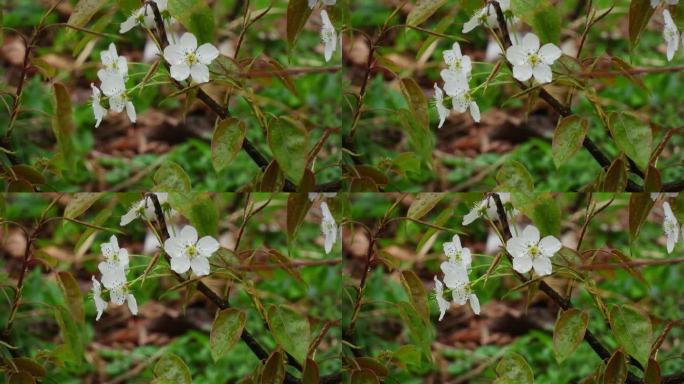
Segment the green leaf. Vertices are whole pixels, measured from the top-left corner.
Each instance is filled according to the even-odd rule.
[[[534,185],[532,177],[524,166],[519,162],[511,160],[504,163],[497,173],[496,178],[498,185],[497,189],[505,192],[514,191],[523,193],[527,193],[533,191]]]
[[[421,24],[434,14],[438,9],[447,3],[447,0],[418,0],[417,4],[413,8],[410,12],[407,17],[406,24],[410,26],[417,26]]]
[[[647,365],[652,341],[652,326],[648,317],[635,308],[627,305],[615,305],[611,307],[609,319],[612,331],[618,342],[624,349],[626,353],[632,356],[645,367]]]
[[[408,295],[411,303],[417,313],[422,317],[425,322],[429,321],[429,314],[426,290],[420,278],[412,271],[408,270],[402,272],[401,279],[401,283]]]
[[[153,179],[155,183],[155,191],[161,191],[174,192],[172,191],[185,192],[191,190],[191,182],[189,177],[182,167],[176,163],[171,161],[165,161],[154,174]]]
[[[432,153],[434,145],[434,135],[417,121],[415,115],[405,108],[398,110],[400,121],[403,127],[409,135],[410,142],[416,154],[424,164],[431,166],[432,160]]]
[[[285,372],[284,357],[282,351],[278,349],[273,352],[269,357],[266,362],[263,370],[261,384],[279,384],[284,382],[285,376]]]
[[[306,362],[302,376],[302,384],[319,384],[319,370],[318,366],[314,360],[307,358]]]
[[[446,193],[419,193],[411,204],[409,208],[407,213],[407,217],[414,219],[419,219],[426,215],[430,211],[445,197],[446,197]]]
[[[427,132],[429,132],[429,125],[428,102],[423,91],[416,81],[410,78],[403,78],[400,83],[401,91],[409,106],[409,110],[413,115],[419,127],[423,129]]]
[[[572,308],[562,312],[555,324],[553,336],[553,347],[556,360],[560,363],[572,354],[583,340],[588,324],[589,319],[587,312]]]
[[[532,370],[523,357],[516,353],[509,353],[500,360],[495,369],[498,377],[495,383],[500,384],[530,384],[534,382],[534,376]]]
[[[85,26],[100,8],[107,3],[107,0],[80,0],[73,9],[73,10],[67,22],[69,25],[73,25],[79,27]],[[72,33],[74,30],[69,29],[68,33]]]
[[[558,44],[560,39],[560,17],[557,8],[548,0],[511,0],[511,8],[512,12],[530,25],[539,37],[541,45],[548,43],[553,43]]]
[[[211,197],[208,193],[196,192],[187,192],[183,193],[179,192],[177,193],[169,193],[169,201],[170,205],[188,219],[192,225],[196,228],[200,236],[205,235],[217,236],[218,230],[218,211]]]
[[[289,244],[295,239],[296,234],[312,204],[308,197],[308,193],[292,193],[288,194],[286,216],[286,221],[288,240]]]
[[[186,29],[194,34],[198,41],[198,45],[205,43],[214,43],[214,31],[215,25],[214,14],[207,4],[205,0],[168,0],[168,12],[181,23]]]
[[[54,307],[54,313],[56,321],[60,329],[64,344],[54,350],[58,357],[67,362],[78,364],[82,361],[84,354],[84,343],[82,339],[83,332],[80,325],[74,319],[69,309],[68,309],[63,306],[59,305]]]
[[[69,272],[63,271],[58,272],[58,282],[64,296],[66,305],[69,309],[71,314],[76,321],[83,324],[85,320],[85,316],[82,293],[78,284],[74,277]]]
[[[299,34],[303,28],[312,12],[311,8],[308,5],[308,0],[290,0],[288,4],[287,15],[286,33],[289,50],[291,50],[294,46]]]
[[[628,371],[624,355],[621,350],[616,350],[607,363],[606,368],[604,374],[604,384],[624,384],[627,378]]]
[[[661,370],[658,362],[653,359],[649,359],[644,376],[644,384],[661,384]]]
[[[246,127],[243,121],[233,118],[229,118],[220,122],[214,131],[211,143],[212,157],[212,163],[214,168],[217,172],[223,169],[232,162],[240,151],[246,134]]]
[[[629,38],[632,49],[637,45],[641,34],[653,14],[655,10],[650,4],[650,0],[632,0],[629,9]]]
[[[559,121],[554,133],[552,144],[552,152],[554,163],[558,168],[574,156],[575,153],[580,149],[588,131],[588,123],[587,119],[577,117],[575,114],[564,118]]]
[[[308,142],[308,131],[298,122],[287,117],[273,118],[268,127],[268,139],[269,145],[277,162],[282,168],[285,174],[297,183],[302,179],[307,162]]]
[[[655,202],[650,197],[650,193],[631,193],[629,203],[629,225],[630,237],[633,242],[637,237],[640,231],[641,226],[648,216]]]
[[[227,353],[240,339],[246,320],[246,313],[236,308],[228,308],[219,312],[212,325],[210,336],[210,347],[213,360],[216,361]]]
[[[153,369],[156,378],[151,382],[154,384],[191,384],[192,382],[190,371],[187,366],[179,356],[171,353],[167,353],[161,357],[155,365]]]
[[[102,193],[95,193],[86,192],[82,193],[76,193],[72,195],[64,211],[64,217],[71,218],[76,218],[82,214],[92,206],[102,195]]]
[[[75,167],[77,156],[73,141],[73,134],[75,131],[72,113],[72,107],[69,90],[61,83],[56,82],[53,86],[54,94],[54,98],[55,112],[52,119],[52,127],[54,132],[61,157],[68,169],[73,171]]]
[[[548,193],[540,193],[532,201],[530,205],[520,208],[524,213],[529,216],[532,221],[542,234],[545,234],[558,236],[560,234],[561,212],[556,200]]]
[[[652,133],[651,128],[633,115],[625,112],[613,112],[609,114],[609,128],[617,146],[642,169],[647,168],[652,146]]]
[[[287,306],[281,305],[271,305],[268,309],[268,322],[271,333],[279,345],[299,362],[303,364],[306,358],[311,337],[310,326],[308,320]]]
[[[46,375],[46,371],[44,367],[39,364],[35,361],[31,359],[23,357],[18,357],[16,358],[12,358],[12,364],[16,367],[19,372],[25,372],[29,373],[32,377],[37,378],[44,378]]]
[[[400,315],[404,324],[409,327],[411,341],[417,346],[420,351],[420,361],[415,361],[417,365],[430,364],[432,361],[431,345],[434,340],[434,329],[432,324],[428,321],[423,320],[423,319],[409,302],[402,301],[397,304],[400,311]]]
[[[627,169],[627,163],[622,156],[618,156],[613,162],[607,170],[603,186],[603,190],[606,192],[621,192],[625,190],[627,185],[628,180]]]

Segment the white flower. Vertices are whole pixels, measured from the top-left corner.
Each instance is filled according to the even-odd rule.
[[[438,280],[437,276],[434,276],[435,286],[434,288],[436,300],[440,311],[440,316],[438,321],[441,321],[449,307],[449,303],[443,296],[443,290],[444,286],[442,282]]]
[[[495,219],[497,216],[497,208],[494,200],[490,195],[484,199],[476,203],[466,216],[464,216],[462,223],[464,226],[468,225],[477,219],[484,216],[489,219]],[[499,197],[503,205],[510,201],[510,193],[499,193]],[[513,210],[513,215],[517,214],[517,210]]]
[[[134,296],[130,292],[127,284],[121,284],[123,285],[116,286],[110,289],[110,302],[116,305],[121,305],[126,301],[129,309],[133,315],[137,315],[138,311],[137,301]]]
[[[476,315],[480,315],[480,307],[479,300],[472,290],[469,284],[460,284],[453,288],[452,292],[453,302],[458,305],[465,305],[469,300],[471,308]]]
[[[470,57],[466,55],[462,55],[458,41],[454,43],[451,50],[447,50],[443,52],[443,57],[449,69],[459,74],[463,75],[466,79],[471,76],[472,66]]]
[[[322,23],[320,33],[321,39],[324,45],[324,57],[326,62],[330,60],[332,56],[336,49],[337,43],[337,34],[329,18],[326,10],[321,10],[321,17]]]
[[[463,113],[470,109],[471,118],[476,122],[480,123],[480,112],[479,107],[471,95],[470,91],[464,91],[457,94],[452,98],[452,106],[454,111],[458,113]]]
[[[164,250],[168,253],[171,258],[171,269],[178,273],[183,273],[191,269],[198,277],[210,274],[210,266],[208,258],[219,249],[219,244],[217,240],[210,236],[205,236],[198,240],[198,235],[196,229],[190,225],[186,225],[180,232],[180,236],[168,238],[164,243]]]
[[[179,43],[175,44],[171,44],[164,49],[164,57],[171,65],[170,73],[171,77],[178,81],[184,81],[190,76],[194,82],[198,84],[208,82],[210,78],[208,65],[218,57],[219,53],[216,47],[209,43],[206,43],[198,47],[196,38],[192,33],[186,32],[181,37]]]
[[[668,202],[664,202],[663,205],[664,214],[663,229],[665,233],[667,240],[667,249],[668,253],[671,253],[679,239],[679,224]]]
[[[650,192],[650,196],[653,201],[656,201],[658,197],[662,195],[663,196],[666,198],[673,198],[678,196],[678,192],[670,193],[665,192],[665,193],[656,192],[652,192],[651,194]]]
[[[128,77],[127,60],[124,56],[118,56],[118,54],[114,43],[110,43],[109,49],[105,51],[101,51],[100,55],[102,64],[104,68],[102,71],[107,71],[116,74],[120,75],[124,79]]]
[[[533,269],[540,276],[551,274],[552,270],[551,257],[563,247],[558,239],[552,236],[547,236],[540,240],[540,234],[538,229],[532,225],[528,225],[523,231],[521,236],[509,239],[506,245],[506,250],[510,253],[513,258],[513,268],[518,272],[525,273]]]
[[[141,218],[144,220],[155,220],[156,215],[153,202],[150,197],[146,197],[141,200],[133,204],[127,213],[122,216],[120,220],[120,226],[125,226],[137,218]],[[161,193],[155,193],[159,202],[163,209],[168,199],[168,193],[159,192]],[[174,211],[169,209],[170,213]]]
[[[129,262],[129,255],[127,249],[119,247],[117,238],[114,234],[110,238],[110,242],[101,244],[101,250],[105,258],[105,262],[111,262],[119,265],[125,269],[128,268]]]
[[[152,8],[147,4],[142,7],[134,11],[128,19],[120,25],[120,33],[125,33],[127,32],[136,26],[140,25],[151,30],[156,25]],[[164,20],[166,27],[175,21],[168,13],[167,8],[167,0],[154,0]]]
[[[324,246],[326,254],[329,254],[333,246],[336,242],[338,229],[334,218],[331,213],[327,204],[324,200],[321,204],[322,221],[321,222],[321,230],[325,238],[324,242]]]
[[[495,8],[491,4],[487,4],[486,6],[476,11],[472,17],[464,25],[462,31],[464,33],[468,33],[476,27],[480,25],[483,25],[487,27],[498,27],[498,21]],[[510,0],[499,0],[499,4],[501,9],[504,14],[510,9]],[[515,22],[515,18],[511,21]]]
[[[513,66],[513,77],[520,81],[526,81],[533,77],[541,84],[552,82],[552,72],[550,67],[562,54],[561,50],[555,45],[551,43],[546,44],[540,48],[540,43],[538,37],[532,33],[527,33],[522,40],[522,45],[513,45],[506,50],[506,57]]]
[[[468,274],[468,270],[462,263],[458,263],[454,261],[448,260],[449,261],[442,262],[440,266],[441,269],[444,274],[443,280],[445,285],[450,288],[454,288],[459,285],[464,284],[469,282]]]
[[[125,267],[119,263],[112,260],[106,260],[98,263],[98,268],[102,274],[101,281],[105,288],[111,289],[125,284],[127,281],[126,276]]]
[[[99,127],[100,123],[107,113],[107,109],[102,106],[101,101],[101,93],[99,89],[91,82],[92,93],[93,91],[92,98],[92,103],[93,113],[96,120],[95,128]]]
[[[434,95],[435,103],[440,121],[438,127],[440,129],[443,125],[450,112],[444,105],[443,98],[444,100],[444,94],[442,90],[438,87],[436,83],[434,85],[435,94]]]
[[[668,61],[671,61],[675,53],[679,47],[679,41],[680,39],[679,32],[676,25],[673,20],[669,10],[665,9],[663,12],[664,24],[663,35],[667,45],[667,57]]]
[[[125,82],[123,78],[118,74],[112,73],[108,71],[101,71],[97,73],[102,82],[101,87],[103,93],[108,97],[109,101],[110,109],[116,112],[121,112],[125,109],[130,121],[134,123],[136,122],[136,113],[135,108],[126,91]]]
[[[447,95],[451,96],[455,96],[469,90],[468,79],[460,73],[449,69],[445,69],[440,72],[440,75],[444,82],[444,91]]]
[[[92,276],[92,280],[93,286],[92,285],[93,296],[97,312],[96,321],[98,321],[103,313],[107,307],[107,302],[101,298],[101,286],[100,281],[96,280],[94,276]]]
[[[443,243],[443,249],[449,261],[454,263],[459,264],[466,269],[470,269],[472,261],[471,252],[468,248],[462,247],[460,239],[457,233],[452,237],[452,242],[447,242]]]
[[[657,6],[661,3],[665,3],[669,5],[674,5],[678,4],[679,0],[650,0],[650,3],[653,8],[657,8]]]

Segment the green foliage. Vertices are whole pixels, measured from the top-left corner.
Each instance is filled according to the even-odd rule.
[[[309,345],[311,338],[311,332],[308,320],[289,307],[280,305],[279,306],[271,305],[268,309],[268,321],[271,333],[281,347],[301,363],[305,362]]]
[[[240,151],[246,134],[246,126],[243,122],[233,118],[229,118],[220,122],[214,131],[211,144],[212,152],[212,161],[214,168],[217,172],[225,168],[229,163],[233,161]]]
[[[650,127],[633,115],[628,113],[613,112],[609,116],[609,128],[617,146],[643,170],[647,167],[651,152],[653,139]]]
[[[268,128],[268,141],[274,157],[286,175],[296,182],[302,180],[307,163],[307,153],[309,145],[309,135],[307,130],[299,122],[287,117],[272,118]]]
[[[587,328],[589,319],[587,312],[576,309],[568,309],[570,310],[560,312],[559,316],[556,322],[554,330],[553,339],[554,352],[558,362],[562,362],[575,351],[583,340],[585,332]]]
[[[500,384],[530,384],[534,383],[534,376],[532,370],[524,358],[524,357],[516,353],[509,353],[500,360],[496,367],[496,372],[498,377],[495,383]]]
[[[180,165],[171,161],[165,161],[154,174],[155,189],[159,191],[181,191],[185,192],[191,190],[191,185],[190,178]]]
[[[652,326],[648,317],[640,311],[628,305],[615,305],[611,307],[609,319],[613,334],[627,354],[631,355],[645,367],[648,362],[652,340]]]
[[[187,366],[179,356],[169,353],[161,357],[154,366],[155,379],[151,383],[158,384],[189,384],[192,382],[191,375]]]
[[[107,2],[106,0],[79,0],[72,12],[67,22],[69,25],[73,25],[78,27],[82,27],[86,25],[90,20]]]
[[[432,210],[442,199],[446,197],[446,193],[421,193],[416,195],[416,199],[412,202],[409,208],[407,213],[407,217],[417,220],[420,219]]]
[[[287,38],[288,46],[291,50],[293,47],[306,22],[311,14],[312,10],[309,8],[307,0],[292,0],[288,2],[287,13]]]
[[[557,168],[564,164],[570,159],[582,148],[582,144],[588,132],[588,121],[575,115],[560,119],[554,133],[552,148],[554,162]]]
[[[246,320],[246,312],[233,308],[229,308],[220,311],[217,315],[212,326],[210,338],[212,357],[215,361],[228,353],[231,349],[240,339]]]
[[[557,8],[548,0],[511,0],[511,8],[513,13],[532,26],[533,29],[539,37],[541,44],[550,43],[558,44],[560,39],[561,20]]]
[[[198,41],[198,45],[208,42],[213,42],[215,34],[215,21],[213,12],[205,1],[199,0],[168,0],[168,12],[181,23],[186,28],[196,36]]]
[[[441,7],[447,3],[447,0],[419,0],[415,6],[411,11],[407,17],[406,24],[410,26],[415,26],[419,25],[429,18]]]

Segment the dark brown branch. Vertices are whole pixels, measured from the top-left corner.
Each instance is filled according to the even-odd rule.
[[[245,327],[241,335],[241,339],[245,342],[250,349],[260,360],[264,361],[269,358],[269,353],[266,351]],[[155,193],[147,193],[146,197],[152,200],[157,221],[164,241],[170,237],[165,220],[164,214],[160,203]],[[196,285],[198,290],[208,299],[221,309],[225,309],[230,307],[229,303],[221,298],[206,285],[199,280]],[[302,372],[302,366],[289,354],[287,354],[287,363]],[[300,380],[286,372],[285,383],[292,384],[298,384]],[[179,273],[172,271],[175,277],[181,282],[186,281]],[[164,251],[165,258],[170,262],[170,256]]]
[[[565,298],[544,281],[540,279],[539,284],[539,289],[555,302],[558,306],[564,310],[572,309],[572,305],[569,299]],[[607,361],[612,354],[588,328],[585,333],[584,339],[601,359]],[[506,215],[505,209],[498,194],[493,192],[491,195],[495,202],[497,210],[497,214],[501,224],[506,241],[512,238]],[[640,379],[629,371],[626,383],[631,384],[642,384]],[[528,279],[517,271],[513,270],[516,277],[523,283],[529,283]],[[643,370],[643,367],[630,356],[630,362]],[[508,252],[504,252],[512,265],[513,261],[512,257]]]
[[[572,111],[568,106],[564,105],[543,88],[539,86],[539,97],[549,104],[557,113],[563,117],[572,116]],[[497,15],[497,19],[504,43],[504,54],[506,49],[512,45],[505,18],[498,1],[490,0],[489,2],[495,9]],[[583,145],[600,165],[604,168],[610,166],[611,162],[607,156],[603,152],[588,136],[584,138]],[[626,190],[632,192],[638,192],[643,190],[642,187],[628,179]],[[628,158],[630,165],[630,171],[643,179],[645,174],[634,164],[632,160]],[[516,82],[521,89],[528,90],[527,86],[519,80],[515,79]],[[512,70],[511,63],[506,60],[508,67]]]

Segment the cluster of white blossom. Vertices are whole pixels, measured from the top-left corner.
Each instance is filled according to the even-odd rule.
[[[338,41],[337,33],[332,24],[326,9],[321,9],[320,13],[321,19],[321,28],[320,32],[321,40],[324,45],[324,57],[326,62],[330,60],[337,47],[337,39]],[[333,6],[336,4],[336,0],[321,0],[323,6]],[[319,0],[308,0],[308,4],[311,9],[315,7]]]
[[[170,64],[170,73],[171,77],[178,81],[183,81],[191,77],[191,81],[197,84],[205,83],[210,80],[209,67],[212,61],[219,56],[219,52],[217,48],[210,43],[205,43],[198,47],[196,38],[192,33],[186,32],[181,37],[178,43],[173,43],[165,47],[163,54],[164,59]]]
[[[435,101],[440,119],[439,128],[441,128],[449,113],[449,109],[444,106],[444,93],[451,97],[452,105],[452,109],[458,113],[463,113],[469,109],[472,119],[477,122],[481,121],[479,108],[472,96],[469,85],[469,80],[471,76],[472,66],[470,57],[466,55],[462,55],[458,42],[454,42],[451,50],[447,50],[443,52],[443,57],[447,67],[440,72],[441,77],[444,82],[444,92],[434,83],[435,95]]]
[[[477,10],[473,15],[463,26],[462,32],[467,33],[480,25],[490,28],[494,28],[498,27],[498,20],[494,6],[489,3],[483,7]],[[510,0],[499,0],[499,4],[502,11],[508,22],[512,24],[516,22],[517,18],[513,17],[510,11]]]
[[[513,67],[513,74],[514,78],[520,81],[527,81],[533,77],[540,84],[550,83],[552,79],[551,65],[561,56],[562,52],[555,44],[548,43],[540,47],[540,42],[538,37],[532,33],[528,33],[523,37],[521,45],[512,44],[506,51],[506,57]]]
[[[118,55],[116,48],[114,43],[110,43],[108,51],[101,51],[101,59],[103,68],[98,71],[97,75],[102,84],[98,87],[91,83],[92,93],[92,104],[94,116],[96,120],[96,127],[98,127],[109,109],[115,112],[121,112],[125,109],[130,121],[136,123],[136,113],[135,108],[129,97],[125,83],[128,77],[128,70],[126,58]]]
[[[464,305],[468,300],[474,313],[479,315],[480,309],[479,301],[472,287],[468,274],[471,268],[472,256],[470,250],[462,246],[458,235],[454,235],[452,242],[443,243],[443,248],[448,260],[439,265],[444,275],[443,283],[435,276],[435,294],[440,313],[439,321],[441,321],[450,304],[444,297],[444,286],[450,289],[455,304]],[[528,225],[519,236],[515,232],[505,245],[506,250],[512,257],[514,270],[520,273],[526,273],[532,270],[539,276],[549,275],[552,271],[551,257],[562,248],[561,242],[553,236],[546,236],[540,240],[540,232],[534,225]],[[482,217],[493,220],[497,217],[497,209],[493,197],[489,196],[477,203],[463,219],[463,225],[468,225],[477,219]],[[498,193],[503,204],[507,204],[510,200],[510,193]],[[519,212],[511,207],[506,214],[515,215]]]
[[[684,237],[684,225],[680,227],[680,225],[668,201],[663,201],[663,228],[666,238],[667,253],[671,253],[678,242],[680,237],[680,231],[683,239]],[[651,197],[655,202],[661,195],[665,198],[674,198],[678,196],[678,193],[651,193]]]
[[[674,55],[679,48],[680,44],[684,45],[684,32],[680,35],[679,31],[674,21],[670,12],[667,8],[663,8],[663,36],[666,43],[666,50],[667,60],[671,61]],[[679,0],[651,0],[651,6],[656,9],[661,3],[665,6],[670,5],[674,6],[679,3]]]
[[[451,242],[447,242],[443,244],[443,250],[447,257],[447,261],[441,263],[440,267],[444,275],[443,280],[443,284],[435,275],[435,294],[440,313],[439,321],[441,321],[450,305],[448,300],[444,299],[444,285],[451,290],[453,304],[463,305],[470,301],[470,306],[475,314],[480,314],[480,306],[479,301],[471,286],[468,274],[471,268],[472,257],[469,249],[462,247],[460,239],[458,235],[454,235]]]
[[[331,213],[327,204],[324,198],[331,198],[336,196],[336,193],[332,192],[333,193],[309,193],[308,196],[310,201],[314,201],[319,198],[321,199],[320,205],[322,218],[321,223],[321,231],[324,236],[324,247],[326,254],[329,254],[337,240],[338,234],[338,228],[335,220]]]
[[[139,8],[132,12],[130,16],[121,24],[119,33],[125,33],[137,26],[142,26],[143,28],[152,29],[156,26],[153,10],[151,6],[146,3],[143,7]],[[167,9],[167,0],[152,0],[156,4],[166,27],[167,27],[174,23],[175,19],[170,14]]]
[[[116,236],[112,235],[109,243],[102,243],[101,250],[105,260],[99,263],[98,268],[102,274],[101,279],[101,284],[93,275],[92,279],[93,285],[92,289],[97,313],[96,322],[101,316],[109,304],[102,297],[102,287],[103,285],[109,294],[110,302],[116,305],[121,305],[125,302],[127,302],[129,309],[133,315],[137,315],[138,309],[136,300],[134,296],[130,291],[126,275],[128,270],[129,260],[128,251],[124,248],[120,248]]]
[[[204,236],[198,240],[198,234],[196,229],[190,225],[186,225],[180,232],[179,236],[172,236],[164,242],[164,251],[170,256],[171,262],[171,269],[178,273],[184,273],[191,269],[194,274],[198,276],[204,276],[210,274],[210,268],[209,257],[219,249],[219,244],[217,240],[210,236]]]
[[[156,218],[154,206],[152,200],[148,195],[141,200],[134,203],[132,205],[128,212],[121,217],[120,222],[120,226],[125,226],[134,220],[139,218],[143,220],[153,220]],[[163,210],[169,213],[173,213],[173,211],[168,204],[168,193],[159,192],[155,194]]]

